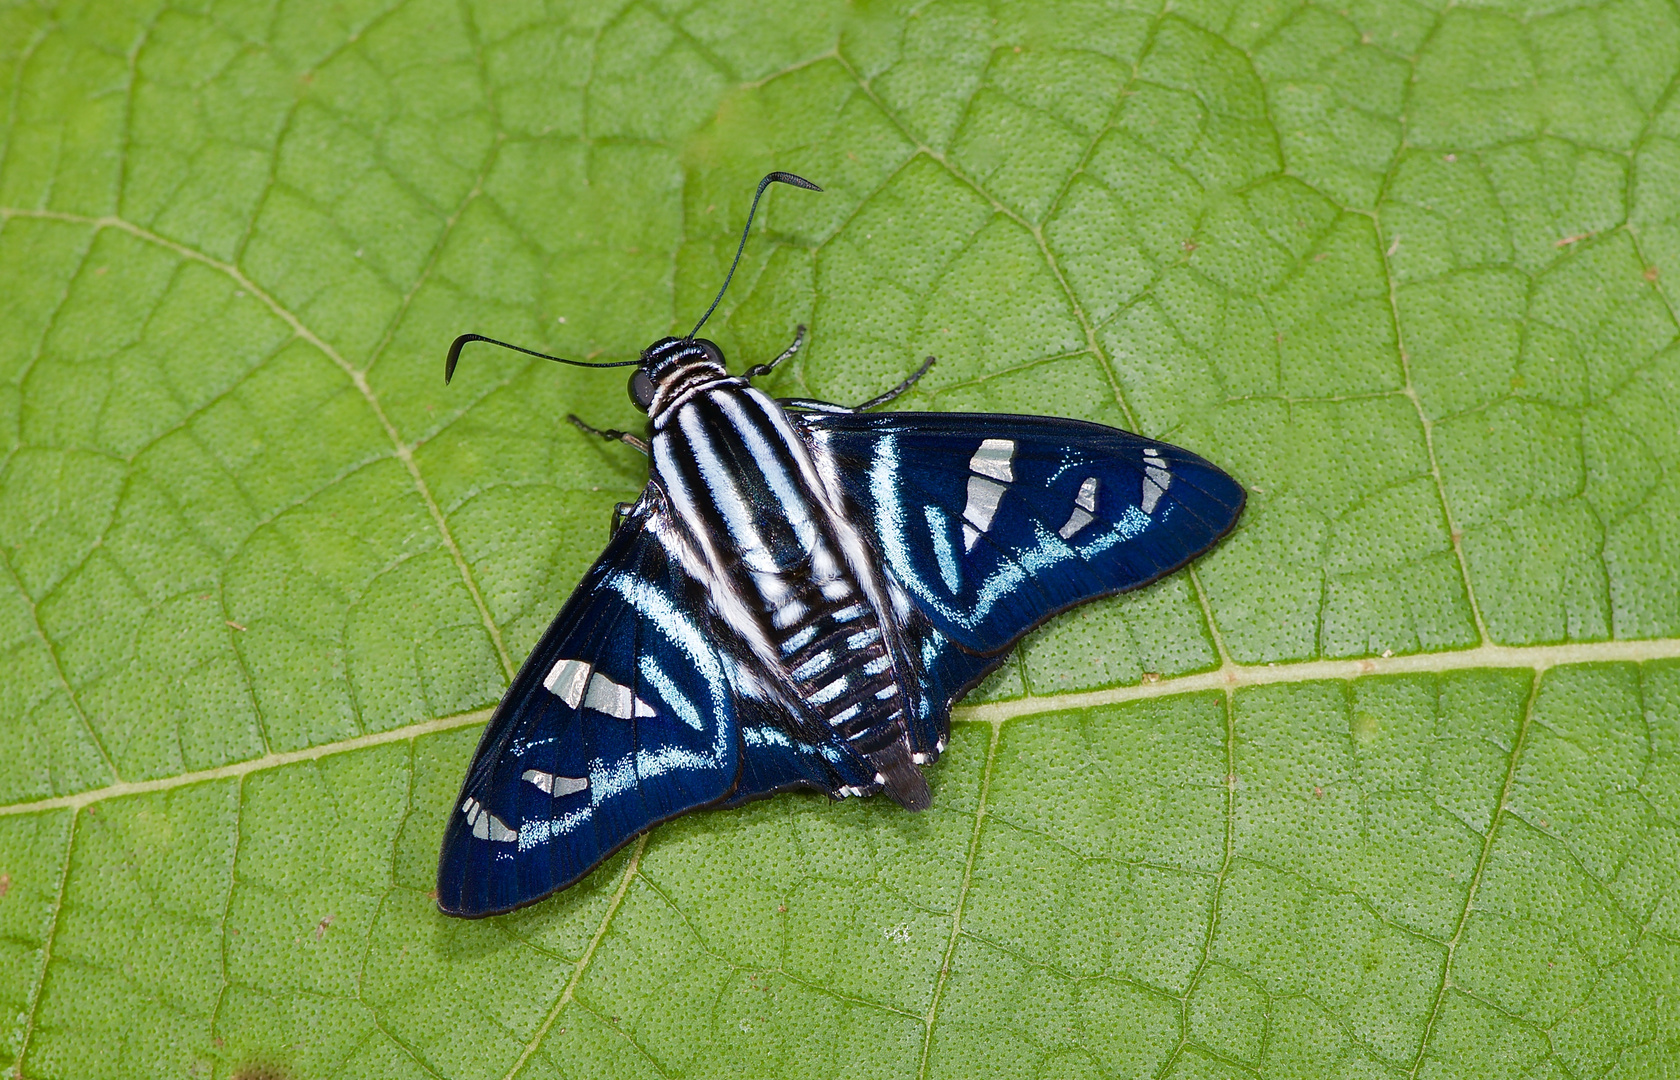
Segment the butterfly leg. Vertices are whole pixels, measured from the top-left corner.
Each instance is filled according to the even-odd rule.
[[[857,406],[854,411],[862,412],[890,402],[907,392],[928,372],[937,359],[930,354],[917,370],[897,386],[874,398]]]
[[[598,429],[582,420],[574,414],[568,414],[567,419],[585,433],[594,435],[609,441],[619,441],[631,446],[645,455],[649,453],[648,443],[639,437],[617,429]]]
[[[779,355],[767,363],[759,364],[747,369],[743,374],[743,378],[752,379],[770,374],[776,367],[796,354],[802,347],[806,332],[806,327],[802,324],[797,324],[794,338],[790,345]]]
[[[777,398],[778,403],[787,408],[830,414],[850,414],[864,411],[892,401],[912,388],[927,372],[935,362],[935,357],[929,355],[916,372],[892,389],[855,407],[849,407],[813,399],[795,398]]]

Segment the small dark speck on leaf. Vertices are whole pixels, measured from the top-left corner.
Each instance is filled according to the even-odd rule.
[[[315,929],[315,936],[317,941],[322,940],[328,928],[332,925],[335,920],[335,916],[329,913],[319,921]]]
[[[1193,239],[1186,238],[1181,245],[1183,250],[1188,253],[1192,253],[1198,249],[1200,245]]]
[[[435,902],[439,898],[438,890],[435,888],[427,893],[428,898]]]
[[[1313,794],[1315,798],[1322,798],[1325,793],[1325,789],[1321,786],[1315,786],[1313,789]]]
[[[1149,671],[1141,672],[1141,678],[1144,683],[1149,684],[1159,683],[1162,677],[1160,673]]]
[[[232,620],[225,620],[228,626],[233,630],[243,632],[247,629],[246,626]]]
[[[777,909],[778,913],[786,913],[788,909],[786,903],[778,904]],[[0,892],[0,895],[3,895],[3,892]]]
[[[251,1063],[240,1067],[230,1074],[230,1080],[291,1080],[291,1074],[278,1066],[270,1063]]]
[[[1443,160],[1448,163],[1452,163],[1456,162],[1457,158],[1456,154],[1449,153],[1445,155]]]
[[[1657,281],[1659,276],[1659,268],[1653,265],[1646,268],[1643,273],[1644,280],[1653,283]]]
[[[12,880],[10,875],[6,873],[0,873],[0,898],[4,898],[10,891]]]

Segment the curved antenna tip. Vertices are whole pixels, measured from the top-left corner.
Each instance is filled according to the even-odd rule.
[[[692,330],[686,335],[686,339],[693,339],[715,310],[728,287],[742,256],[759,202],[767,188],[774,183],[781,183],[800,188],[819,192],[823,190],[819,185],[798,175],[781,171],[772,171],[764,176],[757,186],[737,250],[723,284],[711,304]]]
[[[461,351],[466,344],[476,341],[483,342],[535,357],[573,366],[593,368],[607,368],[639,365],[640,360],[599,363],[584,362],[567,359],[540,352],[475,333],[466,333],[457,337],[451,345],[447,355],[445,376],[447,385],[451,379],[456,368]]]
[[[772,171],[761,182],[761,186],[766,186],[770,183],[778,182],[805,189],[820,192],[825,190],[815,183],[795,174],[781,171]]]
[[[446,359],[445,376],[446,386],[450,383],[458,362],[460,354],[465,345],[476,340],[485,340],[478,335],[470,333],[466,333],[459,336],[453,341],[448,351]]]

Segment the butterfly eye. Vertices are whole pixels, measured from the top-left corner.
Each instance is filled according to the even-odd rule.
[[[646,371],[638,368],[628,381],[628,391],[630,398],[637,408],[644,413],[648,411],[652,404],[655,392],[655,385],[653,380]]]

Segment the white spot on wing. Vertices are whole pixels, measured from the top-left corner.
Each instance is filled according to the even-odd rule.
[[[987,532],[997,511],[1002,495],[1006,489],[1003,485],[984,477],[971,475],[968,479],[967,500],[963,515],[964,519],[979,532]],[[965,547],[971,551],[975,537],[971,540],[969,531],[965,529]]]
[[[576,778],[560,776],[539,770],[531,769],[523,771],[521,779],[532,784],[546,793],[556,796],[564,796],[585,790],[589,787],[587,778]]]
[[[544,681],[544,687],[562,699],[571,708],[577,708],[584,695],[592,666],[588,662],[574,659],[562,659],[554,665]]]
[[[1172,475],[1166,468],[1157,466],[1146,460],[1145,476],[1142,483],[1141,509],[1146,514],[1152,514],[1160,499],[1171,486]]]
[[[463,803],[461,809],[472,829],[472,833],[476,838],[501,843],[515,842],[519,835],[512,830],[500,819],[486,810],[477,800],[469,796]]]
[[[985,439],[972,457],[969,464],[970,470],[974,473],[1007,483],[1013,482],[1012,459],[1016,446],[1015,441],[1008,439]]]
[[[1093,515],[1081,508],[1075,507],[1068,520],[1057,532],[1064,541],[1070,539],[1094,520]]]
[[[1100,485],[1097,477],[1088,477],[1083,480],[1075,501],[1075,505],[1087,511],[1095,512],[1096,507],[1096,496]]]
[[[648,707],[635,699],[629,687],[618,683],[596,671],[591,679],[583,702],[584,706],[620,719],[627,719],[634,715],[653,715],[651,708],[645,713],[638,713],[636,706]]]

